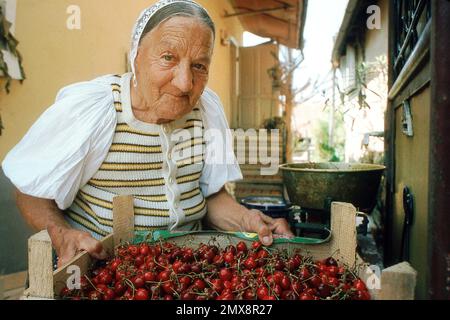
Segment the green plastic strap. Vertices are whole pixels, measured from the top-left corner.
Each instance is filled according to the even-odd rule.
[[[259,239],[257,233],[229,232],[205,231],[183,232],[173,232],[166,230],[156,230],[154,231],[139,231],[135,233],[134,243],[149,242],[156,242],[162,240],[166,240],[179,237],[197,235],[210,235],[212,236],[220,234],[231,236],[239,238],[243,240],[252,241],[258,241]],[[298,244],[305,244],[316,245],[325,243],[329,241],[331,237],[331,231],[326,239],[319,239],[299,237],[295,237],[290,239],[286,238],[274,238],[274,244],[281,244],[285,243]]]

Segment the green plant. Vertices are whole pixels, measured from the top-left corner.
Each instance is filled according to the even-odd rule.
[[[20,71],[22,76],[22,80],[20,80],[21,84],[25,78],[25,74],[22,65],[22,57],[20,53],[17,49],[18,43],[17,39],[10,33],[11,24],[6,18],[1,7],[0,8],[0,75],[6,79],[5,88],[6,91],[9,95],[12,78],[9,72],[7,63],[6,62],[2,50],[7,51],[14,55],[18,59]],[[0,136],[3,129],[2,121],[0,115]]]
[[[342,92],[338,85],[337,88],[339,91],[342,105],[346,104],[345,103],[345,98],[348,97],[356,96],[358,105],[360,109],[365,109],[363,108],[371,109],[371,107],[367,101],[367,93],[368,91],[376,95],[381,99],[386,99],[382,92],[377,92],[369,88],[368,83],[375,78],[380,76],[387,82],[387,56],[378,56],[374,62],[362,62],[357,65],[356,70],[356,78],[355,89],[348,93]]]
[[[0,67],[0,72],[2,72],[2,76],[6,78],[5,90],[9,93],[9,90],[12,78],[10,74],[2,52],[1,50],[9,51],[11,53],[18,59],[19,63],[20,71],[23,79],[25,79],[25,75],[22,64],[22,57],[20,53],[17,49],[19,43],[15,37],[10,33],[11,24],[6,18],[0,6]]]
[[[274,117],[264,120],[263,124],[263,128],[269,130],[278,129],[282,130],[285,126],[285,122],[283,118],[279,117]]]
[[[340,162],[344,161],[345,145],[345,132],[343,123],[343,119],[342,115],[336,117],[335,129],[334,134],[334,141],[333,145],[330,145],[329,136],[329,123],[324,120],[320,120],[317,128],[316,129],[316,149],[318,150],[315,161],[320,162]]]

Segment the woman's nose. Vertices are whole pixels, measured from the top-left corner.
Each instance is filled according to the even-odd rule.
[[[192,90],[193,86],[193,78],[192,71],[190,67],[190,65],[180,64],[175,72],[174,78],[173,81],[173,85],[177,87],[180,91],[184,93],[188,93]]]

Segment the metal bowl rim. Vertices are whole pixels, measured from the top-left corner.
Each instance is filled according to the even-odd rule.
[[[386,170],[386,166],[374,164],[356,163],[334,163],[338,164],[363,165],[372,167],[373,168],[351,169],[345,169],[341,170],[337,169],[324,169],[302,168],[293,168],[288,166],[295,165],[300,165],[303,163],[287,163],[279,166],[280,170],[288,172],[299,172],[330,173],[337,173],[335,174],[344,173],[350,173],[371,172],[382,171]],[[309,164],[329,164],[327,163],[306,163]]]

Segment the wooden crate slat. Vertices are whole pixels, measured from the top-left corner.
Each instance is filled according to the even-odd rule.
[[[381,280],[381,290],[378,299],[383,300],[413,300],[415,296],[415,289],[416,285],[417,271],[413,269],[408,262],[403,262],[385,269],[382,271]]]
[[[54,295],[53,280],[53,250],[50,237],[46,231],[42,231],[29,238],[28,242],[28,253],[29,275],[29,287],[26,294],[33,296],[52,299]]]
[[[133,196],[118,196],[113,198],[113,213],[114,247],[123,242],[129,242],[133,240],[134,236],[134,200]]]

